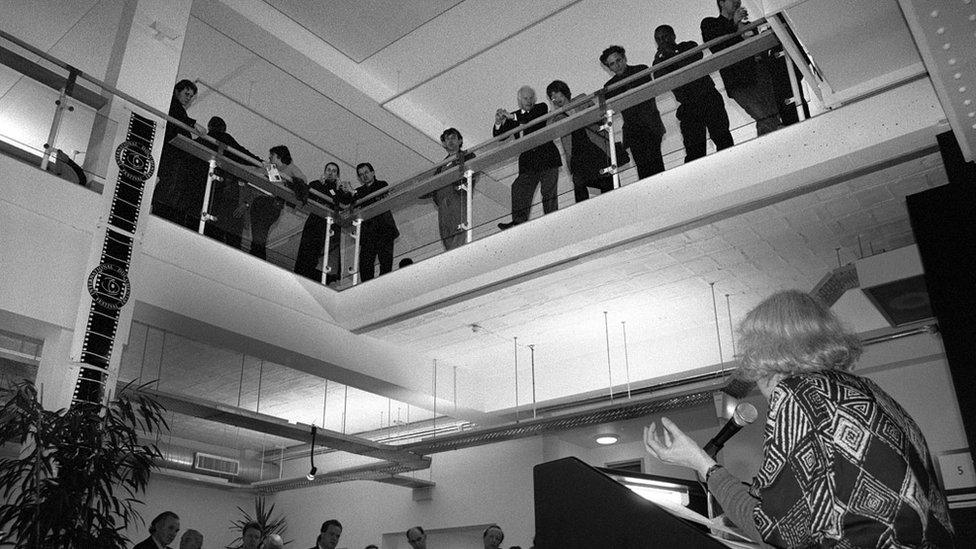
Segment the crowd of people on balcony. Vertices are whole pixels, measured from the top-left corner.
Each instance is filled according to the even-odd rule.
[[[174,544],[181,528],[180,518],[174,511],[165,511],[154,518],[150,525],[148,538],[134,545],[132,549],[177,549]],[[239,545],[240,549],[283,549],[286,543],[281,534],[271,530],[258,522],[246,522],[241,527]],[[337,519],[329,519],[322,523],[312,549],[333,549],[337,547],[343,531],[343,525]],[[481,537],[484,549],[499,549],[506,536],[499,524],[491,524],[483,530]],[[427,534],[423,527],[418,525],[408,528],[405,533],[406,541],[412,549],[427,549]],[[186,529],[180,538],[178,549],[203,549],[204,535],[196,529]],[[378,545],[370,544],[363,549],[378,549]],[[510,549],[521,549],[521,546],[511,546]]]
[[[540,187],[544,214],[558,210],[557,184],[561,167],[565,165],[572,179],[576,203],[590,198],[590,188],[605,193],[614,188],[613,169],[632,161],[641,180],[665,170],[661,146],[666,130],[654,97],[623,109],[623,143],[612,142],[597,122],[561,137],[562,157],[554,141],[545,142],[518,155],[518,174],[511,186],[511,220],[497,224],[503,230],[528,221],[536,190]],[[170,142],[176,135],[190,136],[188,129],[167,123],[157,185],[152,201],[154,214],[196,230],[204,216],[205,233],[237,248],[242,246],[245,217],[250,221],[250,253],[266,260],[268,233],[279,217],[285,200],[253,190],[224,170],[216,170],[209,210],[202,214],[208,165]],[[719,70],[726,94],[755,120],[758,136],[798,120],[787,66],[773,50],[740,60]],[[358,187],[340,178],[339,163],[327,161],[321,177],[310,182],[292,160],[288,146],[278,144],[270,149],[266,166],[270,177],[273,171],[293,193],[296,204],[307,205],[310,199],[329,210],[363,207],[387,197],[385,193],[369,196],[389,185],[378,177],[368,161],[357,165]],[[709,74],[673,89],[686,163],[705,156],[708,137],[719,151],[734,145],[725,103]],[[660,24],[653,33],[657,47],[652,66],[667,64],[658,70],[643,64],[631,64],[622,45],[607,46],[598,60],[613,76],[605,83],[606,99],[616,97],[703,59],[703,54],[693,40],[678,41],[673,27]],[[535,89],[524,85],[517,91],[518,110],[496,109],[492,135],[515,140],[592,106],[592,102],[575,102],[567,82],[554,79],[545,90],[554,108],[572,107],[550,118],[548,105],[537,101]],[[315,280],[323,280],[319,262],[328,267],[324,280],[331,285],[343,275],[339,231],[312,208],[304,224],[293,272]],[[359,242],[359,278],[364,281],[392,271],[394,244],[400,233],[393,214],[388,210],[363,220]],[[462,179],[420,197],[433,200],[438,214],[438,232],[446,251],[466,243],[470,226],[468,193],[473,192],[474,178]],[[749,16],[738,0],[716,0],[719,15],[701,20],[702,41],[726,38],[709,46],[713,54],[743,41]],[[169,115],[202,134],[205,129],[186,113],[198,90],[193,82],[183,79],[175,85]],[[226,121],[215,115],[205,131],[211,138],[247,156],[231,152],[226,156],[239,163],[260,165],[263,161],[240,144],[227,131]],[[462,166],[474,156],[463,149],[463,137],[456,128],[447,128],[440,137],[447,155],[434,173]],[[694,52],[673,63],[668,61],[687,52]]]

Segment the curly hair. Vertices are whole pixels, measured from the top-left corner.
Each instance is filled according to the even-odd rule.
[[[859,357],[862,350],[860,340],[854,335],[847,332],[837,318],[821,301],[807,293],[796,290],[789,290],[772,294],[749,312],[739,325],[739,338],[738,347],[740,358],[738,376],[747,381],[755,381],[778,374],[790,375],[820,370],[849,370]]]

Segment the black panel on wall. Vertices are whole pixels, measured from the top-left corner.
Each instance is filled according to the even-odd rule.
[[[964,163],[954,138],[950,134],[939,139],[950,183],[907,197],[908,211],[925,272],[925,279],[933,311],[938,320],[946,355],[962,415],[971,453],[976,445],[976,415],[970,412],[976,409],[976,338],[973,331],[976,326],[976,180],[973,175],[972,163]]]

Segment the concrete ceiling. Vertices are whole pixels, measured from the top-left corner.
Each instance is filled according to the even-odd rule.
[[[731,325],[770,292],[790,288],[809,290],[839,263],[913,243],[903,196],[946,183],[939,156],[931,155],[748,213],[642,244],[480,296],[373,329],[368,334],[405,347],[425,349],[431,355],[487,376],[495,390],[510,396],[494,403],[499,409],[515,405],[515,337],[518,337],[519,404],[531,401],[531,345],[535,346],[536,398],[541,401],[573,395],[626,381],[642,381],[732,359]],[[858,332],[879,328],[879,316],[869,309],[845,308],[856,316],[844,319]],[[714,284],[718,318],[717,335],[710,282]],[[607,335],[609,326],[609,367]]]
[[[312,2],[297,0],[264,0],[269,4],[356,62],[361,62],[407,35],[461,2],[461,0],[428,0],[404,2],[399,0],[333,0],[326,2]]]

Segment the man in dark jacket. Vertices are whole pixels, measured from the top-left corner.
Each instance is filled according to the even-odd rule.
[[[323,256],[328,226],[327,220],[311,212],[306,219],[302,233],[295,265],[294,272],[312,280],[321,281],[321,272],[318,267],[319,258]],[[325,165],[322,179],[310,181],[310,188],[318,193],[326,196],[327,200],[320,199],[318,195],[310,193],[309,200],[314,201],[332,210],[337,210],[353,201],[353,195],[350,184],[340,180],[340,166],[334,162],[329,162]],[[330,239],[329,256],[326,262],[330,268],[325,283],[330,284],[339,280],[341,273],[339,231],[335,230],[335,236]]]
[[[378,257],[381,276],[392,271],[394,243],[399,234],[395,219],[390,211],[385,211],[380,214],[363,221],[361,229],[359,264],[359,269],[361,281],[371,280],[375,275],[375,263]],[[362,207],[387,197],[386,192],[364,202],[364,198],[375,191],[388,186],[387,182],[375,179],[375,172],[372,165],[368,162],[357,165],[357,175],[361,185],[355,190],[354,203]]]
[[[707,75],[673,90],[675,98],[679,104],[676,115],[678,119],[684,145],[686,163],[706,155],[706,129],[719,151],[732,146],[734,142],[729,129],[730,123],[722,98],[716,89],[711,76]],[[670,25],[660,25],[655,31],[655,38],[658,48],[653,65],[657,65],[685,52],[695,49],[699,45],[692,40],[676,44],[676,34]],[[653,74],[658,78],[704,58],[703,54],[698,52]]]
[[[191,138],[191,132],[172,123],[167,123],[164,134],[164,142],[158,170],[158,180],[152,199],[152,213],[156,215],[195,230],[199,222],[200,210],[193,211],[188,202],[191,179],[200,174],[202,161],[170,144],[171,140],[180,135]],[[179,81],[175,86],[168,113],[169,116],[203,133],[204,128],[188,115],[187,111],[197,93],[197,86],[191,81],[185,79]]]
[[[550,213],[558,209],[557,187],[559,168],[563,163],[554,143],[550,141],[520,154],[518,161],[518,175],[511,186],[512,221],[508,223],[499,223],[498,227],[503,230],[522,223],[528,220],[536,187],[541,186],[544,213]],[[549,112],[545,103],[536,103],[536,93],[530,86],[524,86],[518,90],[519,109],[513,113],[501,108],[496,111],[493,135],[497,136],[544,116]],[[518,138],[544,127],[546,123],[540,123],[512,136]]]
[[[219,180],[213,181],[212,198],[209,211],[216,217],[215,221],[208,223],[205,227],[205,234],[236,248],[241,248],[242,238],[246,212],[249,205],[247,201],[248,193],[242,191],[243,182],[218,167],[215,173]],[[221,117],[213,116],[208,123],[208,136],[247,155],[248,159],[229,151],[225,152],[225,157],[234,162],[245,165],[261,162],[259,158],[241,145],[233,136],[228,133],[225,121]],[[202,208],[204,187],[200,185],[195,189],[199,196],[194,199],[198,209]],[[215,149],[216,145],[202,139],[204,145]]]
[[[780,115],[769,72],[753,56],[726,67],[720,70],[726,94],[740,105],[746,113],[756,121],[757,134],[762,135],[778,129],[781,124]],[[702,20],[700,25],[703,41],[708,42],[720,37],[735,34],[748,25],[748,15],[740,0],[716,0],[720,12],[718,17],[709,17]],[[743,36],[735,36],[709,47],[713,54],[722,50],[744,41]]]
[[[638,177],[642,179],[664,171],[664,165],[661,146],[665,131],[654,97],[648,100],[623,110],[623,143],[630,151],[638,172]],[[600,57],[600,62],[615,75],[604,86],[608,87],[648,69],[646,65],[629,65],[624,47],[613,45],[604,50]],[[608,92],[607,99],[643,85],[652,80],[649,74]]]
[[[180,527],[180,521],[178,515],[170,511],[165,511],[155,517],[149,527],[150,537],[134,546],[133,549],[171,549],[171,544],[175,539]]]

